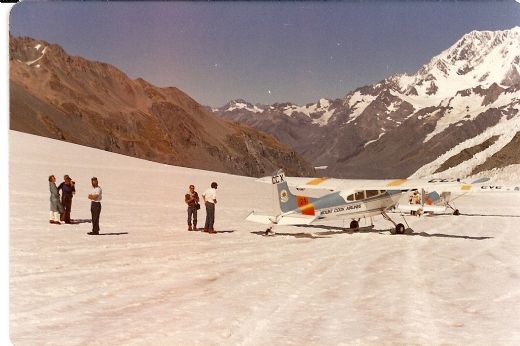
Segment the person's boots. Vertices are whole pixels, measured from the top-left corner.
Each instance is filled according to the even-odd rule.
[[[212,234],[216,234],[217,232],[212,228],[211,227],[208,231],[208,233]]]
[[[197,226],[196,228],[197,224],[195,221],[193,224],[193,231],[197,231]]]
[[[192,231],[193,230],[191,224],[190,226],[189,224],[188,231]]]

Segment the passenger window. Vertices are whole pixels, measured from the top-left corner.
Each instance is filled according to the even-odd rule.
[[[365,194],[364,191],[358,191],[360,192],[356,192],[355,195],[355,200],[361,200],[365,198]]]
[[[385,194],[386,192],[386,190],[380,190],[380,192],[379,190],[380,194]]]
[[[380,193],[379,192],[378,190],[367,190],[366,193],[366,197],[368,198],[376,196]]]
[[[348,201],[354,201],[354,195],[352,194],[350,195],[348,195],[347,200]]]

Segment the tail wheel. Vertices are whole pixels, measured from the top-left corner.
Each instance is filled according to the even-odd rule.
[[[359,229],[359,225],[358,221],[354,220],[350,222],[350,229]]]
[[[395,230],[396,234],[404,234],[405,232],[405,226],[403,224],[399,223],[398,225],[397,223]]]
[[[453,213],[453,215],[457,216],[461,214],[460,213],[458,209],[455,209]]]

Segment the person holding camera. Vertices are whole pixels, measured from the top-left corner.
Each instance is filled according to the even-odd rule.
[[[75,194],[75,182],[71,179],[69,175],[64,175],[64,182],[60,183],[57,189],[62,191],[61,203],[64,209],[64,213],[61,214],[60,219],[67,224],[71,223],[70,213],[71,215],[71,207],[73,195]]]
[[[198,194],[195,190],[195,186],[190,184],[188,194],[185,194],[185,202],[188,206],[187,211],[188,216],[187,219],[188,227],[188,231],[197,231],[197,210],[200,209],[199,198]],[[193,229],[192,226],[192,218],[193,220]]]

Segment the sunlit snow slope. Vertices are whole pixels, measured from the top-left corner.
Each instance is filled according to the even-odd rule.
[[[404,235],[390,235],[391,223],[376,218],[374,228],[364,228],[356,234],[343,229],[343,222],[307,227],[279,228],[275,237],[264,237],[256,233],[262,227],[242,221],[252,209],[269,212],[272,188],[250,178],[163,165],[62,142],[10,131],[10,329],[12,340],[17,345],[267,345],[278,344],[311,345],[362,344],[520,344],[520,254],[518,224],[520,218],[508,215],[519,214],[519,194],[487,195],[458,199],[455,204],[463,213],[472,215],[407,218],[412,231]],[[47,176],[54,173],[60,182],[63,174],[69,174],[77,182],[77,193],[73,200],[72,219],[90,219],[88,195],[91,176],[97,176],[103,189],[103,208],[101,214],[101,236],[87,236],[91,223],[84,222],[74,225],[52,225],[48,223],[49,197]],[[213,180],[219,183],[216,223],[217,235],[186,231],[183,195],[189,183],[194,183],[201,193]],[[202,209],[199,218],[203,221],[205,213]]]

